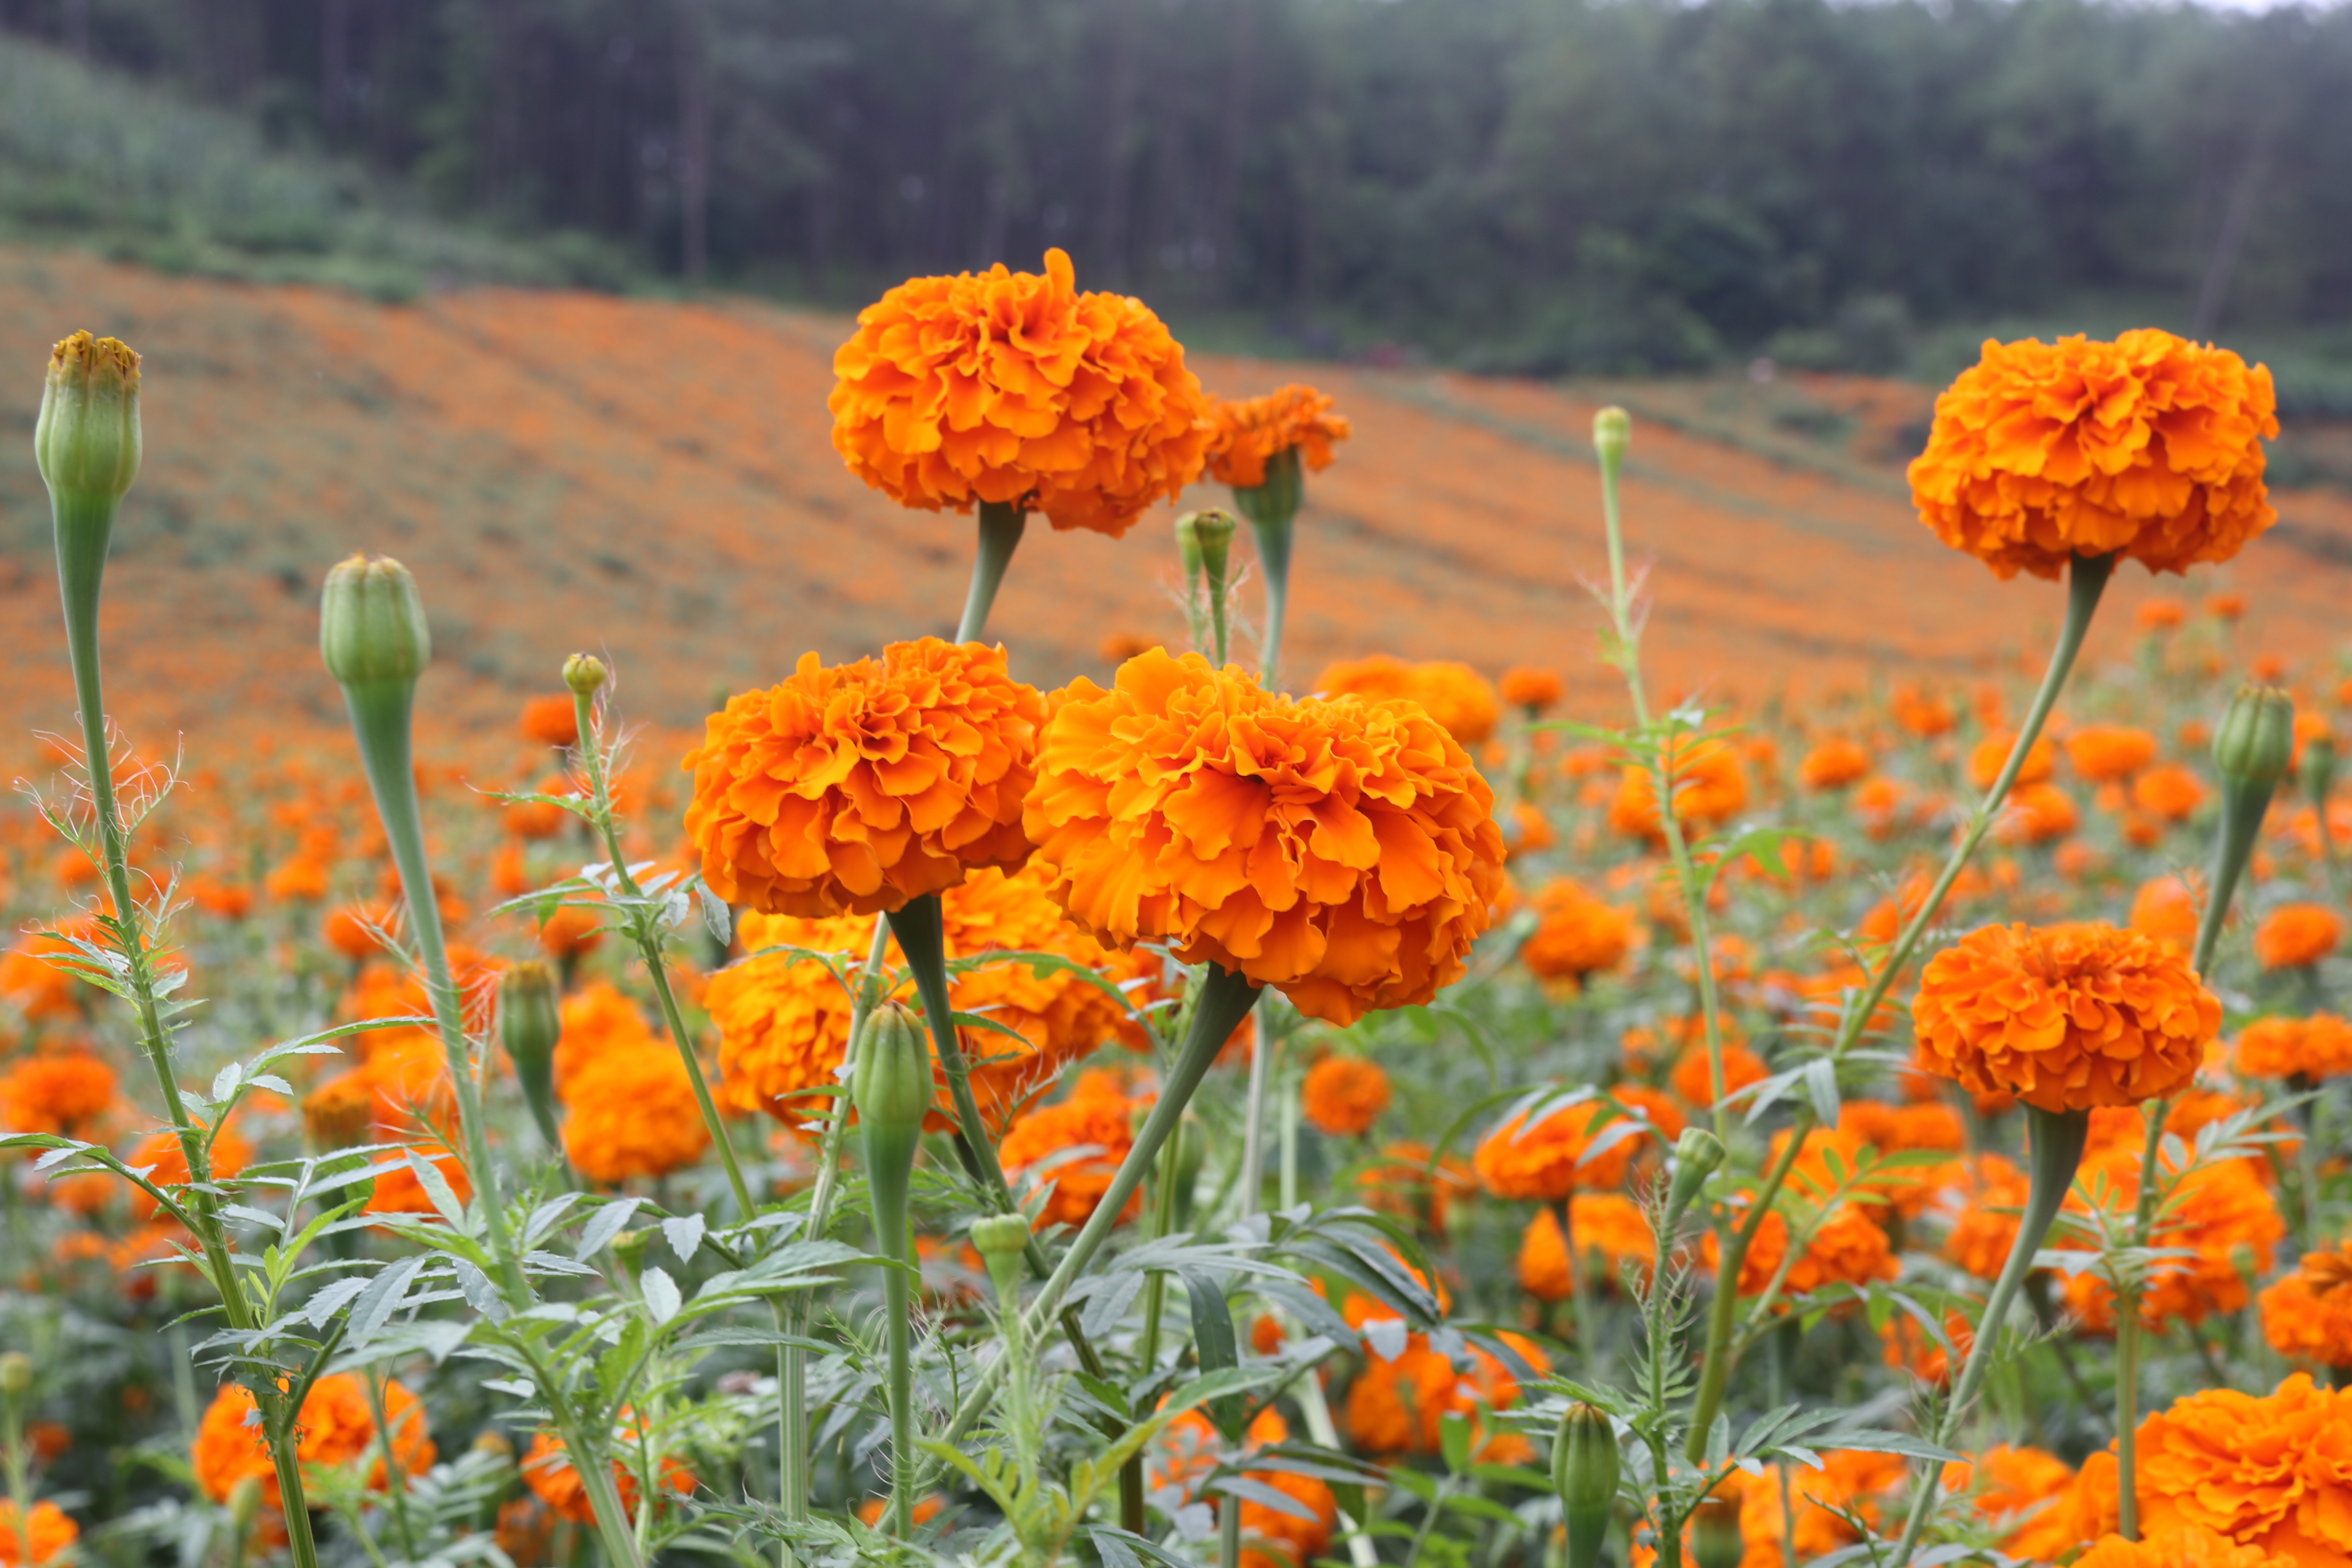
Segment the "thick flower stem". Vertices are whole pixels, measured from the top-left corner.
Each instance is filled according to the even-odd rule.
[[[2070,572],[2065,618],[2051,660],[2007,760],[1979,803],[1939,876],[1887,953],[1865,990],[1848,1005],[1830,1055],[1842,1058],[1858,1041],[1897,977],[1910,960],[1994,821],[2046,723],[2076,660],[2117,557],[2077,555]],[[1699,1401],[1695,1407],[1692,1431],[1698,1443],[1720,1405],[1729,1370],[1717,1376],[1717,1363],[1730,1354],[1731,1312],[1719,1310],[1711,1316]],[[1718,1279],[1735,1279],[1757,1228],[1753,1214],[1750,1222],[1724,1251]],[[1790,1163],[1785,1162],[1759,1188],[1755,1200],[1759,1212],[1773,1204]],[[1812,1118],[1802,1110],[1790,1132],[1791,1151],[1801,1145]]]
[[[1116,1226],[1126,1205],[1180,1123],[1183,1112],[1228,1036],[1247,1016],[1258,995],[1256,984],[1213,963],[1203,969],[1191,1026],[1155,1104],[1105,1193],[1031,1305],[1024,1328],[1032,1342],[1060,1314],[1063,1300]],[[987,1406],[1004,1373],[1001,1360],[987,1370],[957,1411],[942,1438],[950,1443],[960,1440]]]
[[[982,635],[1007,567],[1022,538],[1025,527],[1026,510],[1019,504],[982,501],[978,508],[978,548],[966,601],[955,639],[960,643],[974,640]]]
[[[1266,611],[1261,650],[1261,680],[1270,689],[1276,685],[1286,611],[1295,516],[1303,496],[1303,474],[1297,447],[1286,448],[1267,459],[1265,482],[1255,487],[1234,487],[1233,493],[1236,506],[1251,522],[1265,582]]]
[[[2191,963],[2200,979],[2208,973],[2236,887],[2250,861],[2253,846],[2275,790],[2275,781],[2252,782],[2223,774],[2223,804],[2207,900],[2200,922]]]
[[[2088,1137],[2089,1111],[2052,1111],[2028,1107],[2030,1190],[2013,1247],[1991,1292],[1969,1351],[1931,1439],[1939,1445],[1948,1445],[1988,1373],[2001,1328],[2072,1184]],[[1894,1563],[1908,1564],[1940,1495],[1942,1464],[1927,1459],[1917,1480],[1916,1497]]]
[[[1720,1242],[1716,1289],[1711,1302],[1706,1347],[1685,1452],[1694,1465],[1705,1460],[1710,1430],[1725,1397],[1736,1358],[1734,1333],[1738,1306],[1738,1282],[1746,1256],[1769,1213],[1772,1200],[1801,1152],[1811,1120],[1809,1112],[1801,1114],[1778,1161],[1769,1170],[1741,1225]]]

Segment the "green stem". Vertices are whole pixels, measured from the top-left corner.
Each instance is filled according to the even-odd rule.
[[[1771,1202],[1801,1152],[1812,1120],[1810,1108],[1799,1113],[1781,1154],[1768,1173],[1741,1225],[1727,1237],[1719,1238],[1716,1289],[1711,1301],[1706,1348],[1685,1447],[1686,1458],[1695,1465],[1705,1460],[1710,1429],[1724,1400],[1737,1355],[1733,1339],[1738,1303],[1738,1280],[1747,1255],[1770,1211]]]
[[[1989,1370],[2003,1324],[2066,1195],[2079,1164],[2089,1130],[2088,1110],[2053,1112],[2028,1106],[2030,1190],[2013,1247],[1991,1292],[1969,1351],[1930,1440],[1948,1446]],[[1916,1497],[1894,1563],[1909,1563],[1940,1495],[1942,1464],[1929,1459],[1915,1482]]]
[[[910,1281],[904,1267],[884,1270],[886,1346],[888,1368],[887,1401],[892,1437],[891,1487],[889,1500],[890,1533],[902,1541],[912,1537],[913,1481],[919,1464],[912,1405]],[[873,1186],[876,1222],[884,1254],[902,1265],[910,1264],[905,1184],[901,1179],[894,1199],[886,1199],[881,1181]]]
[[[1219,1568],[1239,1568],[1241,1551],[1241,1500],[1236,1496],[1227,1493],[1220,1500],[1218,1506],[1220,1531]]]
[[[407,1477],[396,1453],[388,1415],[388,1405],[383,1378],[370,1373],[365,1380],[372,1410],[376,1425],[380,1458],[385,1471],[387,1500],[404,1559],[414,1563],[418,1558],[406,1505]]]
[[[2139,1540],[2136,1462],[2141,1338],[2141,1284],[2135,1280],[2117,1286],[2116,1405],[2118,1463],[2119,1532],[2127,1542]],[[2169,1108],[2168,1100],[2157,1100],[2145,1108],[2147,1125],[2130,1244],[2135,1249],[2150,1247],[2161,1182],[2161,1145]]]
[[[1246,1218],[1257,1213],[1262,1200],[1264,1149],[1263,1134],[1268,1080],[1277,1047],[1270,1038],[1269,1019],[1262,1016],[1256,1037],[1253,1044],[1244,1116],[1244,1141],[1238,1197],[1240,1216]]]
[[[1265,482],[1253,488],[1235,487],[1232,491],[1236,506],[1251,522],[1265,582],[1266,616],[1261,652],[1261,680],[1269,689],[1276,685],[1286,613],[1295,517],[1303,498],[1303,477],[1296,448],[1288,448],[1268,459]]]
[[[982,635],[1007,567],[1022,538],[1025,526],[1026,510],[1017,503],[980,502],[978,509],[978,548],[966,601],[955,639],[960,643],[975,640]]]
[[[2253,783],[2223,775],[2223,808],[2217,837],[2210,885],[2200,924],[2191,962],[2193,970],[2201,977],[2208,973],[2236,888],[2251,860],[2252,852],[2275,788],[2275,781]]]
[[[1031,1305],[1024,1328],[1032,1342],[1060,1314],[1062,1300],[1118,1223],[1120,1214],[1173,1131],[1218,1050],[1256,1002],[1257,986],[1247,979],[1212,963],[1202,970],[1191,1026],[1157,1100],[1111,1183]],[[992,1363],[955,1414],[943,1437],[950,1444],[962,1438],[988,1404],[1003,1374],[1002,1360]]]

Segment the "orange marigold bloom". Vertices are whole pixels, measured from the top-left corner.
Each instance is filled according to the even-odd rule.
[[[2138,810],[2165,822],[2176,824],[2187,821],[2205,801],[2205,786],[2195,772],[2184,765],[2174,763],[2151,768],[2132,782],[2131,801]]]
[[[2095,784],[2125,781],[2154,761],[2158,752],[2157,737],[2144,729],[2120,725],[2087,725],[2076,730],[2064,742],[2068,757],[2076,773]]]
[[[2076,1477],[2074,1468],[2045,1450],[2027,1446],[1997,1445],[1984,1451],[1974,1463],[1947,1463],[1942,1482],[1947,1492],[1969,1497],[1997,1534],[1996,1545],[2005,1553],[2022,1562],[2052,1562],[2079,1542],[2070,1531],[2068,1501]]]
[[[1601,1277],[1615,1282],[1633,1275],[1646,1279],[1654,1258],[1654,1238],[1639,1204],[1619,1193],[1577,1193],[1570,1199],[1570,1219],[1580,1259],[1600,1258]],[[1554,1302],[1568,1299],[1572,1292],[1567,1249],[1555,1206],[1539,1208],[1524,1231],[1517,1259],[1517,1277],[1522,1289],[1540,1300]]]
[[[2256,1546],[2242,1545],[2226,1536],[2200,1527],[2190,1526],[2130,1541],[2116,1533],[2104,1536],[2075,1560],[2074,1568],[2295,1568],[2294,1559]]]
[[[684,758],[696,786],[685,824],[713,890],[759,910],[809,918],[896,911],[912,899],[952,887],[977,867],[1017,868],[1029,854],[1020,818],[1022,798],[1035,778],[1034,758],[1046,705],[1038,691],[1010,678],[1003,648],[927,638],[888,645],[882,657],[826,669],[814,651],[803,656],[793,677],[770,690],[740,693],[708,719],[705,742]]]
[[[2016,786],[2006,799],[1997,836],[2006,843],[2045,844],[2070,835],[2079,826],[2079,811],[2072,797],[2053,784],[2044,783]]]
[[[2202,891],[2201,880],[2189,879],[2179,874],[2169,874],[2147,880],[2135,894],[2129,922],[2130,928],[2157,939],[2185,952],[2192,949],[2201,918]]]
[[[1674,1092],[1693,1106],[1710,1110],[1713,1105],[1713,1066],[1703,1045],[1685,1051],[1674,1066],[1669,1080]],[[1722,1057],[1726,1097],[1730,1096],[1770,1075],[1762,1058],[1748,1047],[1727,1040],[1723,1043]]]
[[[2199,982],[2183,957],[2144,935],[2094,923],[2033,928],[2021,924],[1985,926],[1938,954],[1927,967],[1913,1008],[1915,1028],[1927,1066],[1975,1092],[2009,1092],[2028,1104],[2052,1112],[2128,1104],[2174,1093],[2191,1083],[2220,1026],[2221,1005]]]
[[[1547,667],[1517,666],[1506,670],[1498,681],[1499,693],[1507,702],[1535,714],[1543,712],[1559,701],[1564,695],[1564,681],[1558,671]]]
[[[1207,470],[1216,481],[1239,489],[1253,489],[1266,483],[1266,465],[1284,450],[1297,449],[1301,464],[1311,472],[1325,469],[1334,461],[1333,446],[1350,437],[1352,428],[1346,417],[1332,412],[1333,399],[1309,385],[1293,384],[1262,397],[1234,402],[1211,397],[1207,415],[1213,427]]]
[[[372,1215],[432,1215],[438,1212],[405,1152],[375,1163],[373,1192],[363,1212]],[[438,1142],[427,1141],[413,1151],[417,1159],[426,1162],[442,1177],[460,1204],[470,1203],[473,1193],[468,1174],[456,1154]]]
[[[1794,1525],[1794,1558],[1800,1564],[1853,1544],[1860,1539],[1840,1511],[1850,1510],[1878,1527],[1908,1474],[1898,1456],[1844,1450],[1823,1452],[1821,1469],[1791,1464],[1789,1473]],[[1783,1568],[1790,1556],[1784,1545],[1788,1526],[1777,1479],[1769,1474],[1758,1478],[1738,1477],[1739,1523],[1745,1549],[1739,1568]],[[1719,1495],[1732,1495],[1727,1484]]]
[[[2224,1388],[2195,1393],[2142,1422],[2137,1468],[2143,1533],[2153,1540],[2185,1528],[2203,1528],[2285,1558],[2297,1568],[2340,1565],[2352,1556],[2352,1393],[2318,1388],[2307,1374],[2295,1373],[2266,1397]]]
[[[2159,331],[2140,329],[2106,343],[2078,336],[2055,342],[1984,343],[1981,359],[1938,397],[1927,449],[1907,469],[1920,518],[1949,545],[1982,559],[2002,579],[2024,571],[2053,579],[2069,557],[2121,552],[2158,573],[2229,559],[2276,521],[2263,481],[2265,458],[2260,437],[2278,435],[2272,375],[2229,351],[2200,346]]]
[[[1969,753],[1969,774],[1971,784],[1979,791],[1990,788],[2006,764],[2017,738],[2011,731],[1995,731],[1978,743]],[[2012,786],[2018,787],[2047,782],[2054,776],[2056,751],[2049,736],[2039,737],[2029,751]]]
[[[339,1467],[364,1458],[370,1459],[369,1486],[383,1490],[388,1484],[368,1388],[358,1373],[339,1373],[323,1375],[312,1383],[298,1417],[297,1453],[304,1466]],[[224,1384],[202,1418],[191,1454],[198,1487],[215,1502],[226,1502],[236,1486],[249,1476],[258,1479],[271,1510],[282,1506],[276,1474],[259,1424],[249,1421],[256,1407],[252,1393],[239,1384]],[[429,1468],[438,1456],[427,1431],[425,1407],[404,1385],[394,1378],[384,1384],[383,1406],[392,1435],[393,1458],[406,1476]]]
[[[1702,830],[1730,821],[1748,806],[1749,786],[1746,766],[1738,752],[1717,739],[1700,739],[1680,746],[1671,762],[1675,817],[1687,826]],[[1664,836],[1651,769],[1630,765],[1622,772],[1619,788],[1611,805],[1609,819],[1612,828],[1626,836],[1659,839]]]
[[[1593,1124],[1609,1107],[1600,1100],[1583,1100],[1550,1110],[1530,1125],[1528,1119],[1532,1107],[1516,1112],[1486,1135],[1475,1152],[1474,1165],[1482,1186],[1496,1196],[1558,1203],[1576,1189],[1599,1190],[1622,1186],[1629,1163],[1651,1124],[1643,1119],[1614,1114],[1607,1125],[1595,1130]]]
[[[2342,922],[2332,910],[2317,903],[2293,903],[2275,908],[2257,927],[2254,938],[2255,953],[2263,969],[2277,969],[2309,965],[2334,953],[2342,938]]]
[[[911,279],[861,312],[857,331],[835,352],[833,442],[853,472],[905,507],[967,511],[976,500],[1042,510],[1056,530],[1084,528],[1118,537],[1156,500],[1178,494],[1200,474],[1211,440],[1206,397],[1164,323],[1139,300],[1076,289],[1071,258],[1058,247],[1045,253],[1044,275],[1010,272],[1000,263],[986,273]]]
[[[1893,714],[1898,726],[1916,738],[1924,740],[1937,738],[1951,731],[1958,725],[1958,717],[1948,701],[1916,687],[1906,686],[1896,689],[1892,700]]]
[[[1375,1454],[1439,1454],[1444,1416],[1454,1414],[1471,1418],[1473,1450],[1482,1463],[1524,1463],[1533,1457],[1532,1446],[1516,1434],[1492,1434],[1480,1409],[1501,1411],[1515,1405],[1521,1393],[1517,1374],[1500,1358],[1481,1347],[1469,1346],[1465,1367],[1431,1347],[1429,1335],[1409,1334],[1402,1352],[1392,1359],[1370,1352],[1349,1388],[1342,1419],[1343,1429],[1358,1449]],[[1539,1377],[1549,1373],[1549,1359],[1536,1343],[1507,1331],[1498,1335]],[[1344,1315],[1350,1325],[1360,1328],[1396,1314],[1360,1295],[1345,1303]]]
[[[1530,901],[1540,923],[1519,950],[1519,959],[1538,978],[1581,981],[1589,974],[1616,968],[1630,949],[1635,933],[1633,919],[1624,911],[1595,897],[1576,881],[1563,879],[1548,883]]]
[[[1140,941],[1166,941],[1186,963],[1211,962],[1282,991],[1307,1015],[1346,1026],[1371,1009],[1423,1004],[1464,974],[1468,946],[1486,927],[1503,883],[1503,837],[1492,816],[1493,794],[1454,740],[1413,704],[1347,699],[1295,700],[1264,692],[1246,673],[1154,650],[1123,665],[1109,692],[1081,678],[1068,689],[1045,733],[1024,822],[1070,917],[1104,944],[1126,951]]]
[[[1850,738],[1833,737],[1814,747],[1800,763],[1799,780],[1805,788],[1817,791],[1837,790],[1859,782],[1869,774],[1874,760],[1868,750]]]
[[[1898,1310],[1881,1330],[1884,1363],[1888,1368],[1905,1371],[1925,1383],[1940,1386],[1948,1382],[1952,1373],[1952,1360],[1944,1344],[1937,1342],[1910,1312]],[[1974,1326],[1963,1312],[1948,1311],[1941,1329],[1951,1348],[1964,1363],[1973,1345]],[[1947,1475],[1956,1467],[1965,1472],[1966,1467],[1947,1466]]]
[[[559,1517],[579,1524],[593,1524],[594,1514],[584,1487],[560,1436],[544,1430],[535,1435],[520,1466],[523,1477],[531,1492]],[[690,1495],[700,1483],[675,1456],[664,1456],[660,1461],[661,1486],[679,1495]],[[617,1458],[611,1462],[613,1476],[625,1511],[634,1517],[638,1509],[639,1485],[634,1469]],[[634,1451],[644,1426],[643,1419],[625,1407],[619,1417],[627,1439],[619,1447]]]
[[[2003,1155],[1981,1152],[1959,1167],[1962,1205],[1947,1237],[1944,1248],[1946,1258],[1968,1273],[1988,1281],[1997,1279],[2013,1248],[2031,1184],[2024,1172]]]
[[[1386,1110],[1392,1095],[1388,1076],[1379,1065],[1366,1058],[1334,1054],[1317,1061],[1305,1077],[1301,1093],[1303,1112],[1307,1121],[1320,1131],[1333,1136],[1353,1136],[1368,1131]]]
[[[571,747],[578,742],[577,717],[574,699],[570,694],[534,697],[526,702],[520,718],[520,731],[525,739],[554,748]]]
[[[80,1533],[78,1522],[52,1501],[37,1501],[21,1518],[16,1500],[0,1499],[0,1568],[42,1568],[59,1560],[73,1547]]]
[[[2213,1313],[2235,1313],[2247,1304],[2250,1293],[2241,1268],[2242,1256],[2253,1258],[2255,1273],[2266,1272],[2285,1229],[2276,1201],[2251,1160],[2226,1160],[2195,1167],[2180,1181],[2172,1201],[2155,1226],[2151,1246],[2178,1252],[2149,1260],[2140,1314],[2149,1327],[2160,1330],[2170,1322],[2198,1324]],[[2137,1200],[2142,1150],[2119,1143],[2088,1152],[2067,1207],[2077,1213],[2084,1211],[2084,1193],[2102,1194],[2105,1207],[2127,1209]],[[2106,1281],[2085,1270],[2066,1279],[2064,1297],[2076,1316],[2092,1329],[2105,1331],[2115,1324],[2116,1293]],[[2179,1169],[2168,1155],[2166,1170]]]
[[[697,1164],[711,1142],[688,1073],[675,1047],[666,1040],[649,1049],[611,1052],[573,1076],[563,1097],[567,1110],[562,1131],[566,1154],[573,1167],[591,1181],[613,1185],[636,1177],[654,1178]]]
[[[2232,1053],[2232,1068],[2241,1078],[2320,1079],[2352,1072],[2352,1024],[2331,1014],[2318,1014],[2306,1018],[2270,1016],[2249,1023],[2241,1033]]]
[[[567,905],[552,910],[536,932],[541,948],[551,958],[560,961],[575,959],[594,949],[600,943],[604,925],[595,911],[585,908]]]
[[[124,1164],[133,1171],[145,1169],[149,1182],[161,1188],[184,1187],[190,1181],[189,1164],[176,1131],[165,1128],[143,1138],[124,1159]],[[212,1142],[209,1153],[210,1173],[215,1181],[236,1177],[253,1159],[253,1146],[232,1127],[224,1127]],[[147,1199],[134,1192],[134,1207],[148,1208]],[[163,1211],[153,1208],[148,1217],[160,1217]]]
[[[1812,1230],[1804,1252],[1789,1268],[1775,1310],[1787,1312],[1790,1300],[1839,1283],[1864,1286],[1873,1279],[1894,1279],[1900,1270],[1889,1237],[1861,1205],[1846,1200],[1838,1204]],[[1786,1217],[1777,1209],[1767,1215],[1743,1260],[1736,1289],[1740,1296],[1760,1296],[1777,1275],[1790,1246],[1791,1233]],[[1707,1267],[1720,1270],[1719,1242],[1712,1232],[1702,1242]]]
[[[1452,1201],[1475,1188],[1470,1167],[1451,1155],[1438,1163],[1433,1178],[1429,1166],[1430,1150],[1423,1144],[1402,1142],[1384,1145],[1381,1161],[1357,1171],[1354,1180],[1362,1202],[1373,1208],[1426,1226],[1433,1235],[1445,1236]]]
[[[392,929],[394,916],[388,906],[346,905],[331,910],[321,924],[321,936],[328,945],[356,964],[383,951],[383,943],[377,931]]]
[[[2141,603],[2135,614],[2135,621],[2139,629],[2150,632],[2159,632],[2176,629],[2184,624],[2187,617],[2187,606],[2180,599],[2168,595],[2152,595]]]
[[[1037,1110],[1015,1120],[999,1147],[1003,1166],[1009,1178],[1051,1161],[1051,1167],[1039,1173],[1039,1181],[1055,1183],[1054,1194],[1038,1219],[1040,1225],[1083,1226],[1093,1213],[1133,1144],[1135,1119],[1146,1101],[1128,1099],[1109,1074],[1088,1071],[1080,1075],[1070,1100]],[[1139,1210],[1141,1194],[1139,1189],[1121,1214],[1121,1222],[1131,1221]]]
[[[119,1080],[112,1068],[98,1055],[83,1049],[26,1057],[0,1079],[0,1129],[21,1133],[69,1133],[90,1125],[111,1111],[118,1103]]]
[[[1465,749],[1488,740],[1500,720],[1500,710],[1496,689],[1468,666],[1455,661],[1409,662],[1378,653],[1360,660],[1337,663],[1325,668],[1313,685],[1316,695],[1328,698],[1355,696],[1375,703],[1401,699],[1416,702]]]
[[[2333,1368],[2352,1366],[2352,1247],[2306,1255],[2300,1268],[2263,1291],[2259,1299],[2263,1331],[2269,1344],[2282,1354]]]

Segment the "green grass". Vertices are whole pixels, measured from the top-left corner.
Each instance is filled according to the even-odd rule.
[[[520,238],[446,220],[412,195],[341,161],[270,146],[248,116],[189,100],[161,83],[84,66],[58,51],[14,38],[0,38],[0,238],[78,246],[167,270],[270,283],[308,282],[344,287],[380,299],[401,299],[459,283],[625,287],[635,280],[634,268],[607,243],[574,233]]]

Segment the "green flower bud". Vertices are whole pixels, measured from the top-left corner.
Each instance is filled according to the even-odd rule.
[[[31,1390],[35,1370],[31,1358],[23,1352],[0,1352],[0,1394],[12,1399],[20,1398]]]
[[[40,473],[54,497],[84,500],[119,500],[132,486],[142,463],[142,436],[139,412],[140,355],[115,338],[98,339],[85,330],[55,344],[36,425],[35,451]]]
[[[2232,700],[2214,740],[2214,759],[2225,780],[2252,785],[2271,785],[2286,773],[2293,760],[2294,745],[2294,708],[2291,697],[2282,689],[2250,686],[2242,688]]]
[[[1553,1452],[1553,1481],[1564,1511],[1568,1568],[1596,1568],[1614,1508],[1622,1467],[1618,1440],[1609,1415],[1592,1405],[1579,1403],[1569,1407],[1555,1438]]]
[[[552,1058],[562,1030],[556,974],[545,962],[526,959],[507,969],[500,982],[499,1019],[501,1041],[515,1067],[521,1090],[541,1135],[551,1148],[562,1149],[552,1078]]]
[[[1032,1233],[1030,1222],[1018,1212],[984,1216],[974,1221],[970,1232],[972,1244],[984,1258],[991,1259],[1003,1256],[1019,1257],[1024,1250]]]
[[[867,1020],[857,1051],[851,1089],[858,1119],[877,1231],[886,1255],[904,1259],[909,1245],[907,1229],[908,1186],[921,1131],[935,1092],[928,1036],[923,1019],[902,1003],[887,1002],[877,1008]]]
[[[2336,751],[2331,731],[2324,731],[2312,736],[2305,742],[2300,772],[2307,797],[2323,812],[2332,789],[2336,762]]]
[[[1680,1217],[1696,1199],[1706,1179],[1720,1166],[1726,1157],[1726,1147],[1713,1132],[1698,1126],[1685,1129],[1675,1145],[1674,1171],[1667,1199],[1669,1224]]]
[[[1630,415],[1622,407],[1612,405],[1600,410],[1594,416],[1592,439],[1596,454],[1602,465],[1613,467],[1621,461],[1630,444],[1632,423]]]
[[[257,1475],[247,1474],[237,1480],[231,1489],[226,1499],[226,1506],[235,1529],[241,1534],[250,1530],[257,1520],[263,1500],[262,1481]]]
[[[652,1234],[648,1229],[623,1230],[614,1237],[610,1245],[617,1260],[633,1275],[641,1273],[648,1252]]]
[[[413,686],[431,658],[430,634],[419,590],[408,570],[393,559],[355,554],[331,569],[325,582],[321,604],[320,647],[330,673],[344,687]]]
[[[593,695],[604,686],[608,677],[607,668],[601,660],[589,654],[575,654],[567,658],[562,668],[562,677],[568,688],[576,694]]]
[[[1696,1568],[1738,1568],[1747,1552],[1740,1523],[1740,1511],[1738,1500],[1716,1496],[1703,1500],[1691,1514],[1691,1540]]]

